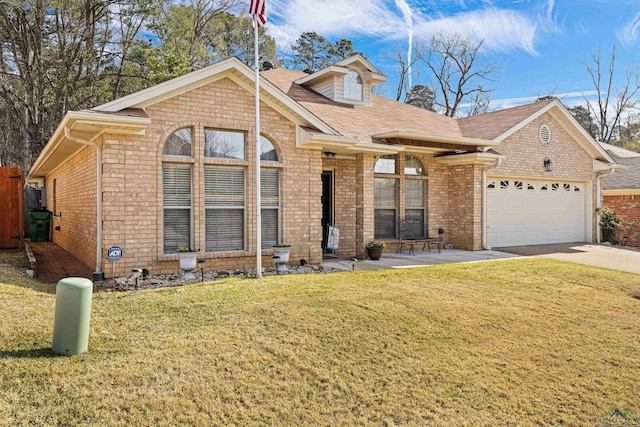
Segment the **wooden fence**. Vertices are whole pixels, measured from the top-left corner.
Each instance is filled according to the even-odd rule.
[[[24,223],[23,219],[24,209],[23,198],[24,176],[23,172],[19,169],[14,167],[0,167],[0,249],[13,248],[22,248],[24,244],[23,233],[24,235]]]

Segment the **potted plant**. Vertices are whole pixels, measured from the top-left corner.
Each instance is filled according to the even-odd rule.
[[[379,242],[373,241],[366,244],[366,248],[368,253],[369,258],[372,260],[379,260],[386,246],[387,245],[383,242]]]
[[[194,279],[195,275],[191,272],[197,267],[197,259],[198,251],[192,250],[189,248],[180,247],[177,251],[179,255],[180,269],[184,270],[183,279]]]

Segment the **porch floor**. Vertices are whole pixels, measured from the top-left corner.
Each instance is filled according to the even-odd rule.
[[[473,262],[477,262],[493,260],[516,258],[521,257],[518,255],[490,250],[474,251],[469,251],[457,249],[442,249],[440,255],[435,249],[430,252],[417,250],[414,255],[406,253],[396,253],[393,251],[385,251],[381,259],[376,261],[366,259],[353,262],[348,259],[326,259],[322,262],[324,266],[347,271],[351,271],[355,263],[355,270],[362,270],[392,268],[409,268],[443,264]]]

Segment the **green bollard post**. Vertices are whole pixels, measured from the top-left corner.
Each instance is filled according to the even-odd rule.
[[[53,353],[60,355],[73,355],[87,352],[88,346],[90,319],[93,284],[88,278],[66,278],[59,281],[56,288],[56,297],[53,339]]]

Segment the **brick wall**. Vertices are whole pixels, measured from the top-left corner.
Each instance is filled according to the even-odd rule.
[[[74,255],[84,264],[94,271],[96,265],[96,149],[92,147],[86,147],[46,178],[45,186],[47,194],[47,209],[53,212],[51,228],[53,241]],[[54,179],[56,189],[54,213]]]
[[[125,250],[125,257],[116,264],[116,276],[128,274],[132,268],[146,267],[154,274],[178,271],[178,255],[164,255],[162,245],[162,150],[165,139],[174,131],[189,125],[194,131],[193,159],[183,160],[193,164],[192,196],[194,248],[204,248],[203,165],[203,153],[204,127],[246,132],[246,161],[226,161],[226,163],[245,166],[245,225],[247,245],[244,251],[207,253],[205,269],[255,267],[255,138],[254,95],[226,78],[146,108],[146,112],[153,119],[144,136],[128,136],[108,135],[104,137],[104,248],[119,243]],[[275,143],[281,158],[281,242],[293,244],[291,259],[293,263],[303,258],[310,262],[319,262],[321,258],[321,180],[322,160],[320,152],[296,148],[296,129],[293,123],[263,103],[261,107],[261,126],[263,133]],[[263,266],[273,265],[272,250],[262,250]]]
[[[490,170],[490,175],[501,176],[526,177],[546,179],[561,179],[583,181],[593,180],[593,159],[556,121],[549,113],[545,113],[507,138],[496,149],[507,157],[500,166]],[[545,145],[540,142],[538,136],[539,129],[542,124],[546,124],[551,129],[551,141]],[[553,172],[545,172],[543,165],[545,158],[553,160]]]
[[[620,218],[626,221],[640,224],[640,195],[605,195],[603,198],[603,205],[610,209]],[[628,246],[635,247],[640,247],[640,229],[638,229],[629,237],[626,243]]]

